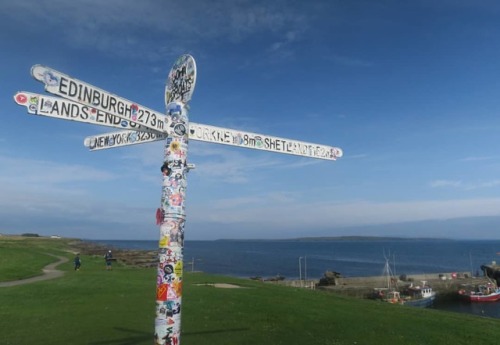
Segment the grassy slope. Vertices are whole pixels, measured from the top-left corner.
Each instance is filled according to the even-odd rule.
[[[63,241],[51,239],[43,238],[11,237],[3,236],[0,239],[0,282],[13,280],[31,277],[43,274],[42,268],[48,264],[57,260],[52,255],[67,256],[67,241]]]
[[[248,280],[186,272],[184,279],[182,345],[197,344],[388,344],[497,344],[500,337],[500,320],[393,305],[349,298],[321,292],[276,286]],[[35,343],[46,344],[111,344],[130,345],[151,344],[154,328],[156,269],[137,269],[115,265],[112,272],[105,271],[102,257],[83,257],[82,270],[74,272],[70,262],[59,267],[67,271],[63,278],[26,285],[0,289],[0,345],[19,345]],[[65,253],[59,248],[27,243],[17,247],[18,252],[38,252]],[[234,283],[243,287],[238,289],[223,289],[199,284],[216,282]],[[2,259],[5,240],[0,237],[0,259]],[[69,259],[73,255],[66,252]]]

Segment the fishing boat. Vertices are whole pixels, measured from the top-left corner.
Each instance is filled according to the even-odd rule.
[[[426,281],[422,281],[422,285],[417,285],[415,286],[412,284],[403,289],[401,293],[403,304],[411,306],[420,307],[430,307],[434,303],[436,296],[436,292],[428,285]]]
[[[385,286],[381,288],[375,288],[373,294],[373,298],[386,302],[394,304],[399,303],[403,303],[399,292],[397,288],[398,279],[393,276],[388,257],[386,260],[382,275],[385,281]]]
[[[375,288],[373,297],[378,300],[389,303],[394,304],[403,304],[404,302],[400,295],[399,291],[393,290],[389,290],[386,288]]]
[[[466,300],[470,302],[495,302],[500,300],[500,289],[494,282],[489,282],[485,284],[477,285],[474,289],[468,290],[462,289],[458,291],[459,295]]]
[[[394,304],[401,304],[418,307],[428,307],[432,305],[436,297],[436,293],[433,291],[432,287],[428,285],[426,281],[422,281],[422,285],[415,285],[412,283],[404,287],[398,288],[398,279],[392,275],[388,259],[386,259],[386,263],[384,269],[384,275],[387,287],[375,289],[375,297],[380,300]]]

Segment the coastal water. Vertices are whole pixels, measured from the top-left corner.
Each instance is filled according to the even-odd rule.
[[[248,240],[186,241],[184,245],[184,269],[244,278],[257,277],[269,278],[280,275],[290,279],[306,278],[319,280],[326,271],[335,271],[346,277],[357,277],[382,275],[386,258],[391,260],[393,273],[398,276],[402,274],[446,273],[455,272],[470,272],[474,275],[479,274],[481,265],[490,263],[500,257],[500,240],[477,240],[389,239],[355,240]],[[437,306],[441,309],[478,315],[500,318],[500,302],[475,304],[454,303]],[[138,241],[100,240],[95,242],[116,248],[127,249],[156,250],[158,246],[158,241]]]

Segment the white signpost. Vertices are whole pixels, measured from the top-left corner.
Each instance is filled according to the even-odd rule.
[[[174,64],[168,76],[165,93],[166,115],[160,113],[44,66],[38,65],[33,66],[31,71],[34,78],[44,83],[46,91],[63,98],[47,96],[28,92],[18,92],[13,96],[16,103],[27,108],[29,114],[38,115],[124,129],[117,132],[88,137],[83,142],[91,151],[161,140],[165,140],[165,154],[161,171],[163,176],[161,205],[156,214],[156,219],[160,229],[158,256],[156,297],[155,343],[161,345],[180,345],[183,269],[184,227],[186,219],[185,208],[187,174],[192,165],[187,163],[188,143],[189,139],[327,160],[335,160],[344,154],[340,148],[316,144],[194,123],[188,121],[188,103],[192,96],[196,81],[196,64],[191,55],[181,55]]]
[[[338,148],[265,135],[200,124],[190,122],[189,127],[189,139],[194,140],[247,148],[267,151],[308,157],[313,158],[329,160],[335,160],[342,155],[342,151]],[[159,135],[156,138],[141,131],[137,131],[125,130],[88,137],[84,139],[84,145],[92,151],[155,141],[165,138]]]
[[[26,107],[29,114],[49,117],[87,123],[91,124],[152,133],[161,133],[149,128],[115,115],[110,114],[87,105],[64,99],[58,97],[54,97],[23,91],[21,91],[15,94],[14,98],[17,104]]]
[[[50,68],[42,65],[34,65],[31,70],[31,74],[35,79],[44,83],[46,91],[55,95],[83,104],[104,112],[109,113],[160,132],[166,132],[169,125],[167,117],[148,108],[115,95]]]

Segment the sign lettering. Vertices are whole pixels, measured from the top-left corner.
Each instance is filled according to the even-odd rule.
[[[189,125],[189,139],[194,140],[217,143],[221,144],[275,152],[308,157],[329,160],[335,160],[341,157],[343,153],[340,148],[275,137],[259,134],[234,130],[195,123],[191,122]],[[91,150],[97,150],[161,140],[167,137],[159,134],[146,136],[134,134],[141,132],[127,131],[109,133],[85,138],[84,144]],[[117,139],[119,136],[123,140]]]
[[[165,133],[150,132],[132,131],[120,131],[118,132],[110,133],[102,135],[87,137],[84,141],[84,145],[91,150],[98,150],[118,147],[144,143],[166,139],[168,135]]]
[[[189,139],[223,144],[248,148],[275,152],[309,157],[328,160],[335,160],[343,155],[343,151],[339,148],[287,139],[254,133],[246,132],[200,124],[190,123],[189,128]]]
[[[106,113],[108,113],[137,124],[161,132],[166,132],[169,127],[169,118],[150,109],[121,97],[115,95],[89,84],[70,77],[62,73],[45,66],[35,65],[31,71],[32,75],[35,79],[44,83],[46,91],[53,94],[91,107]]]
[[[32,93],[22,91],[17,93],[14,97],[16,103],[27,108],[28,113],[38,115],[92,124],[118,128],[148,132],[153,130],[123,119],[119,117],[95,108],[61,98],[48,96]]]

